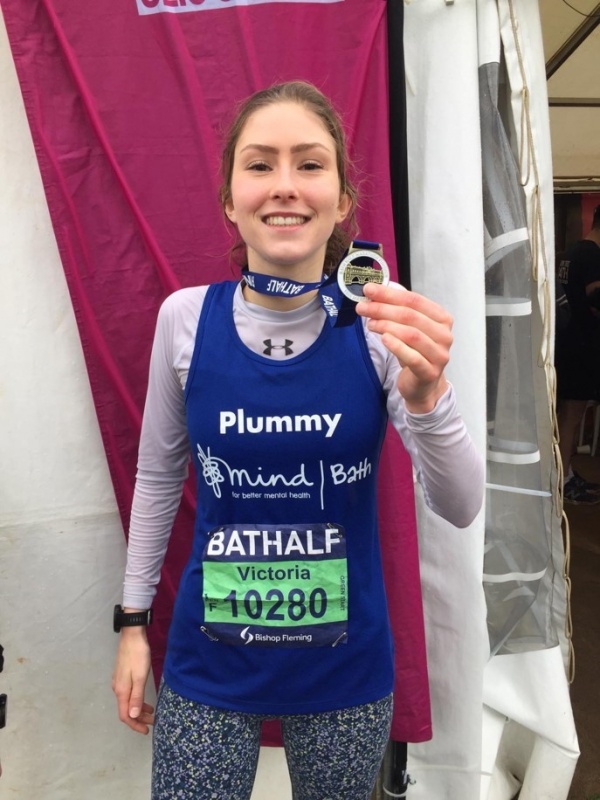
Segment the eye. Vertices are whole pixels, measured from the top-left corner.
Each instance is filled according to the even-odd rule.
[[[314,171],[323,169],[323,165],[317,161],[312,160],[303,162],[300,166],[300,169],[307,171]]]
[[[270,168],[269,164],[263,161],[252,161],[247,165],[246,169],[252,171],[265,172],[271,169]]]

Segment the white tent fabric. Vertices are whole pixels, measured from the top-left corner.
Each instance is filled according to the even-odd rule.
[[[0,268],[0,336],[3,381],[0,397],[0,468],[0,641],[4,647],[5,665],[0,677],[0,690],[8,695],[7,727],[0,731],[1,795],[55,800],[71,797],[102,800],[108,795],[136,800],[147,797],[147,741],[128,735],[117,720],[109,683],[117,640],[110,628],[111,606],[120,599],[125,545],[94,410],[73,311],[57,249],[3,23],[0,27]]]
[[[493,657],[486,669],[484,685],[485,719],[504,729],[489,787],[488,800],[507,800],[515,795],[510,786],[515,777],[522,784],[520,799],[527,800],[543,797],[553,800],[564,800],[567,796],[579,753],[566,676],[570,644],[564,636],[568,611],[563,574],[563,545],[561,527],[562,501],[555,495],[553,512],[549,520],[549,534],[556,572],[553,606],[555,630],[560,646],[544,650]],[[552,489],[557,480],[554,466],[552,410],[547,397],[554,384],[552,335],[554,284],[553,199],[551,150],[543,50],[538,9],[527,0],[498,0],[501,35],[511,91],[514,145],[521,168],[521,181],[525,192],[528,227],[532,244],[534,297],[533,336],[539,369],[534,372],[534,377],[542,471],[546,481],[545,489]],[[498,724],[497,712],[503,716],[505,724]]]
[[[456,389],[461,412],[483,454],[485,445],[485,361],[484,242],[477,69],[477,23],[474,2],[458,2],[449,7],[438,0],[420,0],[405,6],[405,61],[407,88],[408,150],[410,206],[411,273],[413,288],[430,296],[454,314],[454,344],[448,374]],[[481,583],[484,535],[483,514],[465,532],[452,529],[419,505],[419,521],[434,738],[426,744],[409,747],[409,773],[416,782],[407,795],[413,800],[479,798],[480,777],[483,669],[489,653],[484,600]]]
[[[118,722],[109,683],[116,643],[109,624],[112,605],[119,600],[124,558],[124,540],[100,439],[73,314],[52,231],[4,28],[0,23],[0,271],[0,338],[2,350],[0,500],[0,641],[5,647],[5,670],[0,676],[0,691],[9,694],[8,727],[0,732],[0,794],[55,800],[113,797],[148,798],[149,740],[134,735]],[[489,659],[485,604],[481,583],[484,534],[483,513],[467,531],[455,531],[418,503],[435,734],[432,742],[409,748],[409,771],[416,782],[409,791],[410,800],[501,800],[512,797],[523,782],[522,798],[565,799],[578,753],[564,670],[565,639],[561,648]],[[449,375],[457,390],[461,409],[482,453],[485,449],[485,355],[484,242],[477,69],[481,52],[475,0],[418,0],[406,5],[406,53],[413,286],[447,306],[455,316],[455,343]],[[498,0],[503,40],[512,87],[516,138],[520,137],[520,95],[512,80],[521,73],[517,53],[509,47],[512,10],[518,14],[538,175],[525,182],[530,232],[541,208],[547,259],[551,252],[552,195],[545,87],[537,5],[529,0]],[[265,751],[253,800],[290,800],[281,750]],[[540,341],[548,292],[544,269],[538,270],[534,318]],[[537,416],[547,420],[542,462],[551,473],[551,420],[543,391]],[[564,626],[565,602],[558,582],[557,633]],[[555,523],[557,569],[562,570],[560,531]]]
[[[412,278],[414,288],[435,297],[455,313],[457,344],[451,375],[471,430],[478,436],[485,413],[485,398],[478,393],[485,385],[484,352],[484,247],[488,267],[499,255],[491,250],[513,247],[525,238],[523,227],[492,243],[482,221],[482,170],[477,67],[498,60],[502,45],[511,92],[508,126],[524,192],[533,263],[531,301],[523,305],[531,319],[532,362],[538,362],[533,379],[539,446],[536,459],[541,467],[542,492],[548,502],[557,478],[554,463],[551,403],[552,297],[552,221],[552,182],[546,88],[538,6],[526,0],[487,0],[443,3],[439,0],[419,0],[406,6],[406,53]],[[510,799],[521,789],[520,799],[545,797],[562,800],[567,796],[578,753],[563,656],[559,647],[492,658],[484,668],[481,646],[488,636],[481,633],[481,568],[484,520],[475,523],[465,541],[449,538],[437,519],[424,519],[423,572],[434,717],[434,739],[426,745],[409,748],[409,773],[418,780],[409,797]],[[566,613],[559,497],[548,524],[556,573],[554,581],[553,638],[569,650],[563,631]],[[460,605],[464,638],[460,654],[451,642],[461,624]],[[471,655],[466,669],[461,657]]]

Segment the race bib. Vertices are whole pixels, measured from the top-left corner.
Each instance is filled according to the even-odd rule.
[[[299,647],[332,646],[347,642],[348,588],[345,532],[341,526],[318,523],[297,525],[227,525],[211,531],[203,556],[204,580],[204,630],[211,637],[229,645],[268,647]]]

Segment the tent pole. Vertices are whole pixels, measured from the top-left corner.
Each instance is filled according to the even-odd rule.
[[[600,23],[600,3],[598,3],[591,13],[587,16],[581,24],[555,53],[550,58],[546,64],[546,78],[549,79],[569,57],[587,38],[595,29]]]
[[[411,289],[409,234],[408,169],[407,161],[406,116],[406,98],[403,37],[404,23],[404,3],[400,0],[387,0],[388,60],[389,88],[389,143],[390,175],[395,243],[399,280],[407,289]]]

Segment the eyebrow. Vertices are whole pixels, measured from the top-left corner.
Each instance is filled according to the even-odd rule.
[[[323,144],[319,142],[310,142],[308,143],[302,143],[292,146],[291,151],[293,153],[301,153],[312,149],[319,148],[324,150],[330,152],[328,148]],[[240,152],[244,152],[247,150],[255,150],[266,153],[275,154],[279,152],[278,148],[272,146],[261,144],[247,144]]]

